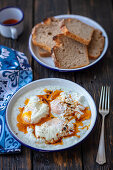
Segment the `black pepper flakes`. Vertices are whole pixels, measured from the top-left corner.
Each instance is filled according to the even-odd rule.
[[[63,130],[66,130],[66,127],[64,127]]]

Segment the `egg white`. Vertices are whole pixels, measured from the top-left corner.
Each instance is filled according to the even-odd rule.
[[[40,120],[48,115],[49,115],[49,106],[47,104],[40,102],[40,99],[36,96],[31,96],[29,99],[28,97],[29,101],[27,105],[26,105],[23,111],[23,120],[28,123],[32,124],[34,123],[38,123]],[[31,117],[30,121],[27,115],[24,113],[29,113],[27,112],[31,111]]]

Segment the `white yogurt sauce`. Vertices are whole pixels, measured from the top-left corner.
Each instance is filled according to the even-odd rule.
[[[65,88],[62,88],[58,86],[45,86],[42,88],[38,88],[28,92],[20,96],[16,102],[15,103],[13,109],[12,107],[12,112],[11,117],[12,123],[11,127],[12,126],[14,132],[22,142],[32,147],[36,147],[35,148],[48,150],[61,149],[71,146],[77,143],[84,135],[87,131],[87,128],[81,129],[82,127],[79,126],[79,128],[80,132],[76,134],[81,136],[79,138],[75,136],[70,137],[66,138],[63,139],[63,145],[53,145],[45,144],[43,140],[41,139],[36,139],[36,138],[33,134],[33,129],[29,128],[29,127],[27,128],[28,132],[29,133],[24,134],[24,133],[18,130],[17,125],[17,116],[19,113],[19,107],[23,107],[26,99],[31,97],[32,96],[37,95],[41,95],[46,93],[43,91],[46,87],[49,90],[54,90],[59,89],[71,94],[71,95],[73,99],[78,101],[85,107],[89,107],[88,103],[85,98],[85,97],[75,92]],[[86,126],[90,126],[91,119],[90,119],[83,121],[83,127]]]

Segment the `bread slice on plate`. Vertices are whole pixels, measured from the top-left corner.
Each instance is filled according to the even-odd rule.
[[[89,64],[88,53],[87,46],[76,41],[68,37],[63,35],[64,34],[60,34],[56,36],[55,35],[54,39],[56,43],[57,44],[53,47],[52,52],[52,56],[55,66],[63,69],[69,69],[81,67]]]
[[[38,52],[41,57],[47,57],[51,56],[51,53],[39,47],[36,48],[38,48]]]
[[[42,57],[50,57],[51,55],[52,54],[47,51],[37,46],[35,46],[32,42],[32,49],[34,53],[36,56],[37,57],[41,56]]]
[[[55,44],[54,40],[53,42],[53,37],[56,36],[56,35],[61,33],[61,29],[60,29],[62,22],[61,20],[53,18],[49,18],[45,20],[43,21],[45,22],[37,24],[33,29],[32,32],[32,40],[33,44],[39,47],[44,49],[50,53],[51,53],[51,50]]]
[[[100,30],[96,29],[95,30],[93,34],[92,39],[88,47],[88,49],[89,57],[94,59],[98,58],[101,54],[104,48],[105,39],[103,35],[102,37],[102,32]]]
[[[94,28],[76,19],[69,19],[71,18],[64,20],[64,22],[61,27],[62,30],[65,35],[83,44],[88,45],[90,43],[94,30]]]

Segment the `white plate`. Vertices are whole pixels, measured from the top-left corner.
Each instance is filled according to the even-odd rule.
[[[94,101],[88,92],[82,87],[75,83],[68,80],[56,78],[48,78],[46,79],[42,79],[32,82],[25,86],[20,89],[12,98],[9,103],[7,107],[6,116],[6,122],[9,129],[12,135],[20,142],[28,147],[41,151],[56,151],[66,149],[71,147],[74,146],[79,143],[85,138],[86,138],[93,128],[95,123],[97,114],[96,107]],[[47,148],[37,147],[32,147],[34,146],[30,145],[30,142],[28,143],[24,141],[24,135],[21,135],[21,137],[17,136],[16,132],[15,131],[14,125],[12,123],[12,119],[11,121],[12,115],[12,109],[13,109],[16,102],[19,98],[22,95],[34,89],[42,87],[43,88],[47,87],[48,86],[59,86],[62,88],[67,88],[72,90],[73,91],[77,92],[85,97],[91,110],[92,115],[91,118],[91,123],[89,128],[83,136],[75,142],[74,140],[72,144],[70,139],[69,142],[66,143],[66,145],[57,145],[51,146],[51,145],[46,149]],[[14,121],[14,118],[13,119]]]
[[[107,50],[108,46],[108,37],[104,29],[96,22],[89,18],[83,16],[77,15],[58,15],[60,16],[55,16],[55,18],[63,19],[70,18],[75,18],[91,26],[100,30],[105,38],[105,43],[103,51],[99,57],[95,60],[90,60],[90,64],[86,66],[78,68],[72,69],[61,69],[57,67],[55,67],[54,63],[51,57],[40,57],[37,50],[36,49],[33,45],[31,40],[31,36],[30,34],[29,41],[29,49],[31,53],[31,54],[37,62],[46,67],[51,69],[64,72],[75,71],[84,69],[89,67],[95,64],[103,57]]]

